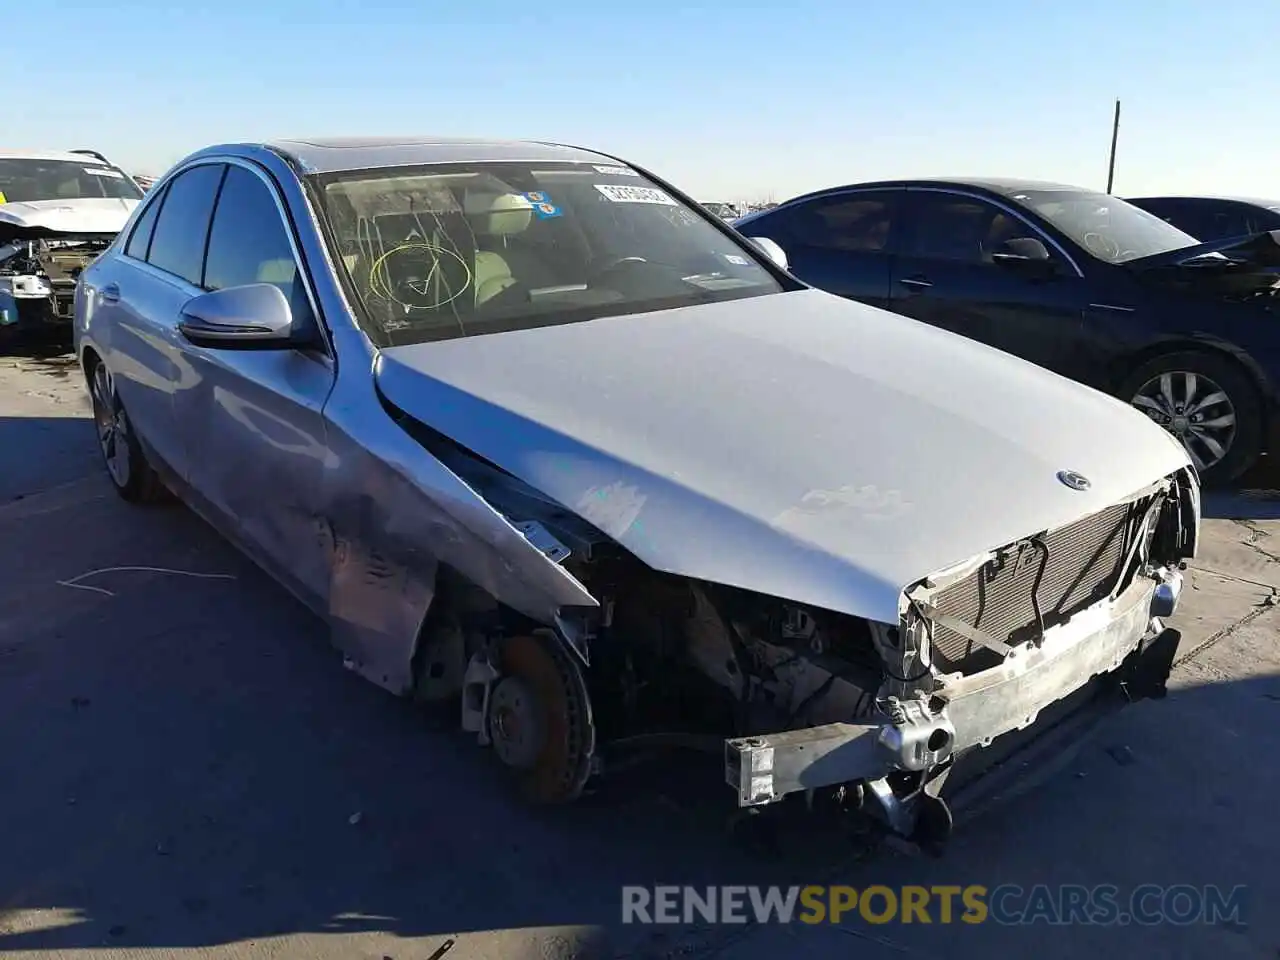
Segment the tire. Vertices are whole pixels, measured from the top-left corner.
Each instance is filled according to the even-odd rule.
[[[167,499],[167,490],[147,460],[114,386],[114,379],[105,364],[97,359],[87,371],[99,446],[107,474],[118,494],[126,501],[139,504],[160,502]]]
[[[1175,435],[1183,444],[1206,485],[1231,483],[1251,468],[1262,453],[1265,423],[1263,395],[1256,381],[1240,363],[1228,356],[1198,349],[1161,354],[1137,366],[1121,383],[1116,394]],[[1191,404],[1187,404],[1188,385],[1191,393]]]

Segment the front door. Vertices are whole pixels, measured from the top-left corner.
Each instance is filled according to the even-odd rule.
[[[1011,211],[974,196],[931,189],[908,190],[902,255],[894,261],[891,308],[895,311],[995,347],[1071,377],[1087,379],[1089,356],[1083,318],[1089,299],[1085,282],[1073,265],[1029,223]],[[1007,250],[1006,242],[1019,239],[1040,240],[1049,254],[1049,261],[1008,261],[992,255]]]
[[[321,510],[321,488],[329,454],[321,411],[334,382],[335,367],[326,349],[237,350],[198,346],[184,341],[183,356],[192,373],[189,383],[175,394],[175,416],[186,432],[190,449],[185,478],[194,494],[244,547],[310,606],[327,609],[331,559],[328,523]],[[278,286],[289,300],[296,325],[319,328],[289,224],[277,202],[276,187],[265,172],[246,164],[230,163],[212,217],[200,286],[205,291],[263,282]]]

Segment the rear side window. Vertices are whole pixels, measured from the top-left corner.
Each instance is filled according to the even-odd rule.
[[[156,221],[163,199],[162,193],[150,201],[137,221],[131,234],[125,251],[126,255],[141,260],[146,260]]]
[[[148,260],[153,266],[200,286],[205,246],[215,199],[224,169],[222,164],[207,164],[191,168],[180,174],[170,183],[154,229]]]
[[[859,193],[820,197],[767,215],[761,223],[764,233],[785,246],[815,250],[872,253],[886,252],[896,208],[896,194],[861,192]]]
[[[270,189],[262,179],[242,167],[230,165],[217,204],[210,231],[203,286],[211,290],[256,283],[269,283],[278,287],[290,302],[295,318],[304,318],[311,313],[301,274],[290,243],[287,228]]]
[[[891,196],[880,194],[857,194],[816,201],[808,206],[807,215],[797,221],[794,228],[797,240],[803,245],[817,248],[855,252],[883,252],[887,246],[892,223],[893,205]]]

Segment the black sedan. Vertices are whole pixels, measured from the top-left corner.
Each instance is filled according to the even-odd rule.
[[[1254,198],[1190,196],[1158,196],[1154,197],[1127,198],[1129,202],[1157,216],[1181,230],[1203,241],[1209,241],[1280,229],[1280,201]]]
[[[750,237],[771,239],[785,251],[793,274],[811,285],[941,327],[1007,351],[1132,402],[1181,440],[1207,482],[1236,479],[1272,446],[1280,378],[1280,314],[1273,271],[1280,262],[1280,247],[1270,233],[1207,244],[1121,199],[1072,186],[1016,180],[921,180],[853,184],[808,194],[735,222],[736,229]]]

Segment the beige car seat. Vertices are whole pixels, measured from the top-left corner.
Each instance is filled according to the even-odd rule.
[[[529,200],[518,194],[478,194],[468,193],[464,202],[464,210],[479,245],[489,249],[478,249],[474,258],[473,280],[476,304],[480,305],[517,282],[506,259],[500,253],[507,238],[525,231],[532,221],[533,209]]]

